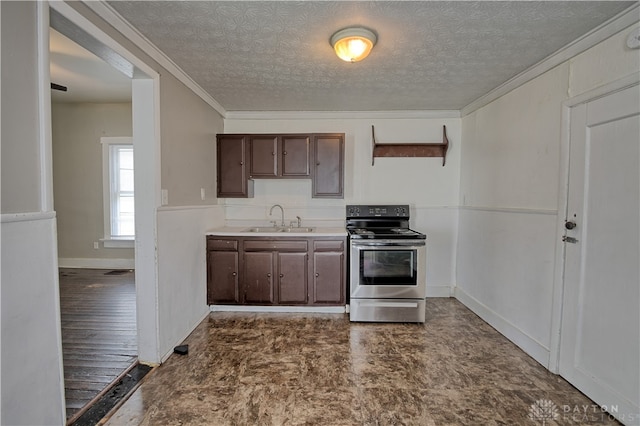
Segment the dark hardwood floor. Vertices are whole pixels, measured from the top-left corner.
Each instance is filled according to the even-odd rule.
[[[137,361],[136,305],[134,271],[118,271],[95,269],[76,269],[60,268],[60,289],[63,356],[67,418],[71,419],[76,415],[103,390]]]

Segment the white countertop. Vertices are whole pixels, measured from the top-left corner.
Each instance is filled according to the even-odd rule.
[[[251,227],[222,227],[210,230],[206,232],[206,236],[213,235],[219,236],[266,237],[282,237],[280,238],[294,237],[298,238],[303,237],[345,237],[347,233],[345,228],[335,227],[313,227],[313,232],[297,232],[293,230],[290,232],[253,232],[247,231]]]

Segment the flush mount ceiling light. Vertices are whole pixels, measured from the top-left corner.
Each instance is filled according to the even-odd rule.
[[[377,37],[375,33],[363,27],[351,27],[335,32],[330,39],[330,44],[334,49],[337,56],[341,59],[348,62],[357,62],[366,58],[376,43]]]

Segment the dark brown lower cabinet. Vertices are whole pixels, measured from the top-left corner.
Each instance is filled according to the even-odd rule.
[[[245,303],[262,304],[272,304],[274,301],[274,290],[273,286],[274,272],[273,262],[274,254],[270,252],[250,252],[244,254],[244,262],[243,297]]]
[[[221,303],[235,304],[239,303],[239,263],[238,242],[234,240],[229,240],[213,238],[207,238],[207,298],[208,304]]]
[[[299,239],[240,237],[221,240],[215,236],[208,236],[207,269],[207,299],[209,304],[288,305],[344,305],[345,278],[345,238],[336,237],[304,238]]]
[[[242,281],[244,285],[244,302],[251,304],[306,304],[308,275],[307,260],[308,242],[304,240],[274,239],[252,239],[241,242],[244,253],[244,275]]]
[[[333,304],[344,303],[344,296],[345,292],[344,283],[345,270],[344,241],[314,241],[313,263],[314,267],[313,274],[313,283],[312,302],[315,304]]]

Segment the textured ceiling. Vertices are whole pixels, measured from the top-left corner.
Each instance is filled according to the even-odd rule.
[[[228,111],[287,111],[458,110],[544,58],[588,32],[634,3],[613,1],[517,2],[348,1],[257,1],[113,1],[107,3],[161,50]],[[352,25],[368,27],[378,33],[378,42],[368,59],[354,64],[341,61],[334,54],[328,40],[335,31]]]

